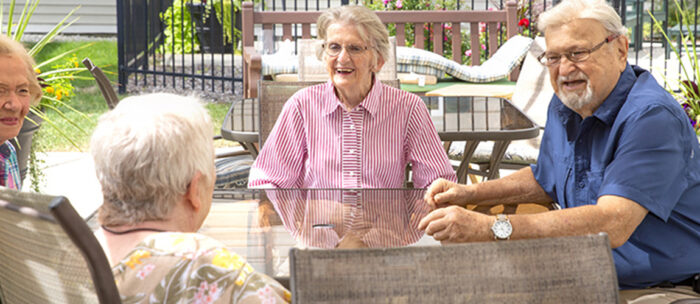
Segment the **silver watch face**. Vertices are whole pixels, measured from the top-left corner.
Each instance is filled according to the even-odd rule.
[[[509,221],[498,220],[496,221],[495,221],[492,227],[492,230],[496,238],[501,239],[508,239],[510,236],[512,232],[512,227]]]

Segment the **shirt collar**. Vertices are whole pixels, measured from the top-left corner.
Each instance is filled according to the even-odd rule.
[[[629,92],[636,81],[637,77],[636,72],[628,63],[621,74],[615,87],[605,100],[592,115],[607,125],[612,125],[620,109],[624,103]],[[552,100],[554,102],[553,106],[557,112],[563,124],[566,125],[574,118],[578,118],[578,114],[564,105],[555,93]],[[573,121],[578,121],[578,119],[574,119]]]
[[[383,84],[379,81],[377,77],[374,77],[374,82],[370,91],[362,102],[357,106],[364,108],[371,116],[376,116],[380,110],[381,104],[380,100]],[[328,115],[339,109],[343,109],[342,103],[336,95],[334,89],[333,82],[330,80],[324,84],[323,92],[323,99],[330,102],[325,102],[322,111],[322,115]]]
[[[0,144],[0,159],[3,160],[9,159],[11,155],[13,150],[15,150],[11,146],[12,144],[8,141],[6,141],[2,144]]]

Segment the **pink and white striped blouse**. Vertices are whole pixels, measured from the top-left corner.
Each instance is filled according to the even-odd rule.
[[[434,180],[441,177],[456,182],[456,176],[441,143],[424,102],[416,95],[384,85],[376,79],[372,88],[362,103],[350,111],[346,110],[335,94],[332,82],[316,85],[300,90],[287,101],[250,172],[248,187],[308,188],[403,188],[406,164],[412,163],[414,187],[425,188]]]

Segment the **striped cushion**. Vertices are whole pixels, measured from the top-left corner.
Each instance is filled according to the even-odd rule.
[[[397,47],[397,72],[402,73],[413,73],[433,75],[439,78],[444,78],[446,73],[453,77],[464,81],[481,83],[486,82],[490,82],[507,77],[514,68],[521,62],[525,55],[533,40],[527,37],[517,35],[512,37],[501,46],[492,57],[479,66],[469,66],[460,64],[435,53],[428,51],[414,48],[404,47]]]
[[[249,172],[254,160],[250,155],[243,155],[226,158],[217,159],[215,163],[216,169],[216,178],[215,189],[222,189],[245,188],[247,187]]]
[[[530,142],[526,141],[513,141],[507,148],[502,160],[502,163],[508,164],[521,165],[523,166],[536,163],[539,152],[539,149],[532,146]],[[471,158],[471,163],[481,164],[489,162],[493,148],[493,142],[489,141],[480,143]],[[448,156],[452,160],[461,161],[464,149],[464,142],[452,142]]]

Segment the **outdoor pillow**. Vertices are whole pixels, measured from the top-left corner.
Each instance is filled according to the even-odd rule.
[[[247,187],[249,172],[253,162],[251,155],[242,155],[240,156],[236,156],[218,159],[215,161],[216,175],[215,189],[220,189],[245,188]]]
[[[294,44],[288,39],[280,43],[277,53],[261,55],[262,71],[261,70],[262,75],[267,75],[288,74],[297,73],[298,64],[297,63],[297,57],[294,53]]]
[[[533,40],[528,37],[517,35],[507,40],[504,44],[499,47],[495,54],[485,62],[479,66],[473,66],[463,65],[432,52],[420,49],[407,47],[397,47],[397,72],[402,73],[413,73],[433,75],[439,78],[443,78],[446,73],[453,77],[464,81],[481,83],[493,81],[507,77],[514,68],[521,62],[525,55]]]
[[[531,141],[513,141],[508,147],[502,159],[502,163],[515,164],[524,166],[536,163],[539,152],[538,148],[532,146]],[[490,159],[493,148],[494,142],[490,141],[485,142],[481,142],[477,147],[470,161],[472,163],[487,163]],[[464,141],[459,142],[453,142],[450,147],[448,155],[449,159],[457,161],[461,161],[464,150]]]

